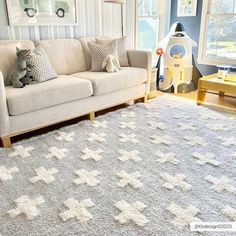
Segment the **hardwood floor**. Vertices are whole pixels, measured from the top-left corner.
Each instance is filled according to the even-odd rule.
[[[205,102],[204,106],[205,105],[212,107],[216,107],[226,109],[228,109],[232,111],[236,111],[236,96],[235,98],[231,97],[219,97],[219,95],[207,93]],[[196,101],[197,101],[197,91],[194,91],[189,93],[183,94],[176,94],[178,95],[170,94],[173,96],[178,96],[190,99]],[[162,96],[164,93],[157,91],[156,93],[156,97]]]

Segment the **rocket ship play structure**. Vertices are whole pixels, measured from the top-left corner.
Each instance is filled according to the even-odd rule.
[[[159,44],[159,48],[157,49],[157,53],[160,57],[159,66],[158,64],[159,70],[157,81],[157,85],[160,90],[165,92],[170,91],[174,89],[174,93],[181,92],[185,92],[190,91],[195,89],[192,81],[193,75],[193,63],[192,48],[197,47],[197,43],[190,38],[186,33],[184,28],[182,24],[177,22],[172,27],[169,33]]]

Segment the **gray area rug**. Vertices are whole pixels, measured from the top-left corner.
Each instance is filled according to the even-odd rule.
[[[145,104],[138,104],[98,117],[95,122],[84,121],[41,136],[15,143],[12,149],[0,149],[0,235],[7,236],[62,235],[66,236],[75,235],[125,235],[129,236],[136,235],[217,235],[219,233],[198,233],[190,231],[189,222],[223,222],[236,221],[236,117],[232,114],[222,113],[203,107],[197,107],[193,101],[167,95]],[[225,232],[219,235],[233,235]]]

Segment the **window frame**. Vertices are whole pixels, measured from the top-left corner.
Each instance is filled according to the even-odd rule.
[[[207,57],[206,52],[207,41],[208,25],[210,17],[216,15],[214,16],[221,15],[219,16],[235,15],[236,17],[236,14],[231,14],[227,13],[223,14],[210,14],[211,0],[204,0],[203,3],[202,8],[201,23],[200,30],[199,43],[198,58],[198,62],[199,64],[212,65],[227,64],[231,65],[235,65],[236,63],[236,59],[222,58],[211,58]]]
[[[152,16],[139,16],[138,13],[138,0],[135,0],[135,49],[138,49],[138,22],[139,18],[157,18],[159,22],[158,27],[158,40],[161,41],[169,31],[170,20],[171,4],[171,0],[157,0],[158,2],[158,15],[154,17]],[[159,56],[155,56],[153,57],[157,57]]]

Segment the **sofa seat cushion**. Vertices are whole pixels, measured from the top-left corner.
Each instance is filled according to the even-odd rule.
[[[91,72],[89,71],[77,73],[72,75],[72,76],[91,81],[93,86],[93,94],[96,95],[101,95],[128,88],[130,88],[141,84],[147,81],[147,73],[146,69],[128,67],[124,67],[118,72],[113,73],[101,72]]]
[[[9,114],[13,116],[34,111],[39,110],[53,106],[92,96],[93,93],[91,81],[76,78],[71,76],[61,75],[56,79],[48,81],[43,83],[31,85],[25,87],[21,89],[18,89],[11,86],[6,86],[6,92]]]

